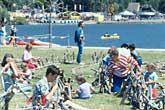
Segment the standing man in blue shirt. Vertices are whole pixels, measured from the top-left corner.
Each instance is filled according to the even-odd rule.
[[[81,61],[81,59],[83,51],[84,44],[85,42],[84,43],[85,39],[84,32],[83,30],[84,26],[85,26],[83,21],[80,21],[78,24],[78,28],[75,32],[75,43],[77,43],[78,49],[77,62],[79,64],[83,64]]]

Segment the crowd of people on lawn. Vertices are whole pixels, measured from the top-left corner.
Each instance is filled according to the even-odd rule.
[[[30,83],[32,79],[32,70],[36,69],[38,67],[36,63],[33,63],[41,58],[32,56],[31,49],[32,51],[32,46],[31,44],[27,44],[25,47],[25,50],[22,56],[22,60],[21,69],[19,68],[18,67],[14,60],[14,58],[13,54],[9,53],[7,53],[5,54],[1,63],[2,69],[0,72],[4,91],[7,93],[9,91],[11,91],[12,93],[13,94],[10,93],[6,94],[5,99],[5,104],[3,109],[6,110],[10,109],[9,108],[9,103],[12,98],[14,95],[15,94],[10,89],[14,89],[11,87],[15,84],[17,84],[17,89],[21,91],[19,92],[25,92],[32,91],[32,87],[30,84]],[[32,102],[33,108],[33,110],[38,110],[38,108],[34,108],[40,103],[42,107],[49,107],[49,105],[52,99],[52,96],[57,92],[58,84],[51,84],[53,83],[60,77],[61,69],[58,67],[54,65],[49,65],[47,68],[45,76],[40,80],[39,80],[34,88],[32,97],[30,97],[27,101],[27,103]],[[81,76],[77,77],[77,81],[80,86],[78,88],[79,91],[76,91],[74,92],[78,93],[81,98],[90,98],[91,96],[90,88],[92,88],[91,84],[87,83],[86,82],[85,78],[83,76],[79,77]],[[65,100],[64,105],[76,110],[99,110],[97,109],[88,109],[74,103],[69,100]],[[82,91],[82,89],[84,89],[85,93],[81,93]],[[80,84],[82,84],[83,82],[84,86]],[[40,98],[40,99],[37,98],[41,97]],[[90,87],[89,89],[87,88]]]
[[[157,66],[153,63],[151,63],[147,64],[146,68],[146,72],[145,73],[144,71],[142,75],[141,67],[142,63],[142,59],[139,54],[135,49],[135,44],[123,44],[122,43],[121,48],[112,47],[108,50],[108,54],[102,60],[104,65],[106,65],[107,69],[106,71],[112,75],[112,83],[108,86],[112,86],[111,91],[111,92],[115,94],[120,92],[122,85],[123,82],[127,77],[130,72],[130,68],[132,68],[128,65],[132,65],[137,76],[144,76],[146,83],[150,88],[151,90],[150,92],[151,98],[155,98],[159,95],[156,90],[156,85],[158,77],[158,76],[155,71]],[[28,43],[25,48],[22,58],[21,71],[17,66],[17,65],[14,61],[14,57],[12,54],[8,53],[5,54],[3,59],[1,65],[3,68],[1,72],[5,91],[8,91],[11,85],[17,83],[21,90],[26,91],[31,91],[33,87],[29,86],[32,79],[32,70],[38,67],[37,66],[34,62],[40,59],[41,58],[32,56],[31,49],[32,51],[32,45]],[[30,101],[32,101],[32,105],[37,106],[39,102],[42,106],[49,107],[49,105],[51,101],[53,96],[57,90],[58,86],[58,84],[53,84],[53,86],[49,86],[54,82],[58,79],[60,73],[60,69],[54,65],[49,65],[47,68],[46,73],[41,80],[37,82],[35,88],[34,86],[33,94]],[[92,85],[86,81],[86,79],[82,74],[76,77],[76,78],[78,86],[77,89],[72,92],[78,96],[76,98],[84,99],[88,99],[92,97],[92,93],[96,92],[96,91]],[[74,103],[69,100],[64,101],[64,105],[71,107],[76,110],[90,110]],[[5,110],[8,110],[8,105],[12,97],[6,97],[6,99]],[[41,99],[40,101],[38,98],[39,96]],[[36,107],[32,109],[36,110]]]
[[[109,82],[110,82],[109,86],[111,86],[111,91],[108,93],[118,94],[121,90],[123,81],[126,79],[128,75],[131,71],[132,67],[134,67],[133,69],[136,74],[137,77],[142,76],[145,78],[146,83],[149,87],[151,89],[150,92],[150,98],[154,98],[158,97],[159,94],[157,93],[156,86],[157,81],[158,77],[155,70],[156,70],[156,64],[152,63],[147,64],[146,68],[146,72],[142,73],[141,69],[142,63],[142,59],[138,52],[136,50],[135,44],[131,44],[129,45],[125,43],[121,45],[121,48],[112,47],[108,50],[107,54],[102,60],[102,61],[106,68],[107,73],[109,73],[112,77]],[[30,86],[30,83],[32,79],[32,70],[36,69],[38,67],[36,63],[33,63],[41,59],[38,57],[34,57],[31,52],[32,50],[32,44],[27,44],[25,47],[24,54],[23,52],[22,58],[21,71],[18,67],[14,60],[14,56],[12,54],[8,53],[5,54],[1,63],[2,69],[0,73],[3,84],[3,87],[6,92],[10,89],[13,84],[17,84],[21,91],[25,92],[28,91],[32,91],[32,86]],[[59,79],[60,75],[60,69],[54,65],[49,65],[47,68],[46,72],[42,79],[37,82],[33,90],[33,92],[32,97],[27,101],[29,102],[27,103],[32,102],[33,110],[37,110],[39,109],[34,107],[40,105],[49,108],[49,106],[53,99],[52,98],[54,95],[58,90],[59,86],[57,83],[53,84],[55,81]],[[74,94],[78,94],[76,98],[83,99],[88,99],[92,97],[92,93],[96,92],[96,91],[92,85],[86,81],[86,79],[82,73],[81,75],[77,76],[76,79],[78,85],[77,90],[72,91]],[[81,60],[85,40],[84,31],[83,32],[84,24],[82,20],[78,25],[78,29],[75,32],[75,43],[76,41],[78,47],[77,62],[80,65],[84,65]],[[63,104],[68,107],[70,107],[76,110],[90,110],[92,109],[88,109],[76,104],[69,100],[64,100]],[[9,108],[9,103],[10,101],[13,96],[13,94],[9,97],[5,97],[5,105],[4,110],[8,110]],[[10,36],[16,36],[16,30],[14,26],[13,25],[12,35]]]

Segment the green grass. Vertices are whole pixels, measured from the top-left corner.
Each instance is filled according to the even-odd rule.
[[[119,105],[121,98],[116,97],[116,96],[105,94],[100,94],[96,93],[98,94],[93,94],[93,96],[92,98],[87,100],[73,99],[73,103],[74,102],[88,108],[99,108],[103,110],[130,110],[132,107],[128,105]],[[94,79],[94,72],[90,69],[93,68],[98,68],[98,65],[84,66],[77,65],[76,63],[74,64],[57,64],[66,72],[64,72],[66,77],[71,77],[73,81],[73,89],[76,89],[77,85],[75,79],[74,81],[75,76],[76,75],[72,74],[72,68],[80,68],[76,70],[76,74],[84,74],[86,77],[88,82],[92,82]],[[32,51],[33,56],[39,56],[44,58],[45,57],[50,57],[51,55],[58,56],[60,60],[61,59],[63,58],[63,55],[66,50],[66,48],[53,48],[49,49],[49,48],[38,47],[34,47]],[[150,62],[165,61],[165,52],[145,51],[139,51],[141,56],[142,56],[144,62]],[[24,47],[0,47],[0,59],[2,60],[3,57],[5,53],[13,53],[15,59],[21,59],[24,49]],[[98,49],[85,49],[83,55],[83,59],[82,59],[87,65],[91,60],[91,56],[95,51],[98,53],[102,52],[101,51],[105,54],[107,53],[107,50],[105,48],[104,50]],[[23,95],[19,94],[12,99],[11,107],[15,110],[17,110],[19,109],[14,107],[16,107],[16,103],[21,106],[25,105],[25,98]],[[43,69],[35,71],[36,75],[34,75],[41,78],[45,73],[46,68]],[[75,52],[76,55],[77,53],[77,49],[69,48],[67,48],[70,53]],[[165,85],[165,76],[159,78],[159,82],[160,82]],[[33,87],[38,80],[38,79],[33,79],[32,82]],[[145,71],[145,69],[143,66],[143,71]],[[30,92],[29,97],[31,94]]]

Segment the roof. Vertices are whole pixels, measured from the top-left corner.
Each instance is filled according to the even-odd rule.
[[[128,6],[127,10],[131,11],[132,12],[138,12],[140,9],[140,3],[129,3]]]

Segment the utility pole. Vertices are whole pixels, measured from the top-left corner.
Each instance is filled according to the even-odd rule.
[[[94,12],[96,12],[96,2],[97,4],[96,0],[94,0]]]
[[[51,17],[52,19],[52,12],[51,14],[52,8],[52,2],[53,1],[49,0],[50,6],[50,10],[49,8],[50,13],[49,20],[49,48],[53,47],[52,46],[51,40],[52,34],[52,22]]]

